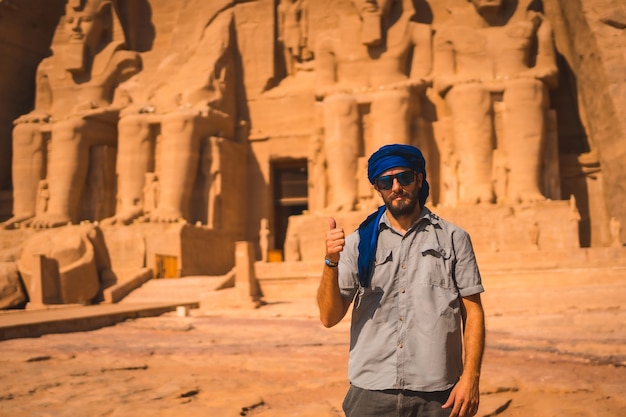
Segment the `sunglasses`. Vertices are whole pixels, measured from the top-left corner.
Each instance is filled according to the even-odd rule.
[[[397,179],[401,186],[407,186],[411,184],[415,181],[415,176],[416,176],[414,171],[404,171],[398,174],[381,176],[376,179],[375,183],[378,189],[383,190],[388,190],[392,188],[394,179]]]

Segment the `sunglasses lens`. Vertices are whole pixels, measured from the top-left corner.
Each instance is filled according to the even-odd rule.
[[[413,172],[411,171],[404,171],[406,172],[398,173],[396,177],[401,185],[403,186],[407,186],[413,183],[415,177]]]
[[[379,189],[383,190],[387,190],[391,188],[392,188],[393,182],[393,176],[382,176],[384,177],[380,177],[377,181],[377,185]]]
[[[392,188],[394,178],[396,178],[401,186],[407,186],[413,183],[415,179],[415,173],[412,171],[405,171],[395,175],[390,175],[379,177],[376,181],[377,187],[381,190],[388,190]]]

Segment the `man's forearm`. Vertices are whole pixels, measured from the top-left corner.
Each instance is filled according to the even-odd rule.
[[[320,320],[325,327],[332,327],[341,321],[346,314],[349,304],[342,296],[338,284],[338,269],[325,266],[322,274],[322,278],[318,289],[317,300],[320,313]]]
[[[485,343],[485,330],[484,313],[480,299],[480,295],[478,294],[463,299],[464,307],[466,311],[466,319],[464,335],[465,352],[464,370],[463,374],[473,378],[479,379]]]

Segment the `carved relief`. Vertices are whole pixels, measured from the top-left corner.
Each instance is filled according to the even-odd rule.
[[[267,218],[262,218],[260,223],[259,236],[259,244],[261,255],[261,262],[267,262],[268,258],[269,242],[270,234],[269,223]]]
[[[204,205],[207,209],[206,224],[209,229],[221,229],[222,189],[221,151],[221,143],[224,139],[215,137],[205,138],[203,146],[203,156],[201,165],[204,179],[204,190],[203,195],[206,199]]]
[[[308,42],[308,0],[281,0],[278,7],[278,40],[283,50],[284,57],[287,75],[292,76],[295,74],[297,66],[302,63],[311,59],[312,55]]]
[[[619,248],[623,246],[621,239],[621,233],[622,225],[619,219],[615,217],[611,217],[609,222],[610,228],[611,242],[611,246]]]

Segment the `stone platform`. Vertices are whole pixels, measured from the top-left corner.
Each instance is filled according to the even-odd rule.
[[[547,200],[527,205],[510,206],[506,205],[490,205],[450,207],[429,207],[433,213],[460,226],[470,234],[476,252],[487,253],[528,252],[544,251],[553,252],[579,248],[578,213],[568,200]],[[372,211],[356,211],[350,212],[305,214],[290,217],[285,246],[285,261],[304,261],[322,259],[324,255],[324,234],[328,227],[328,217],[332,216],[337,220],[337,227],[342,227],[347,234],[353,231]]]
[[[234,242],[240,238],[231,232],[219,230],[213,230],[201,225],[197,226],[184,223],[158,224],[152,223],[136,223],[128,226],[110,227],[102,227],[106,245],[110,255],[113,266],[113,270],[145,267],[155,270],[155,277],[172,277],[194,275],[219,275],[224,274],[232,268],[234,263]]]

